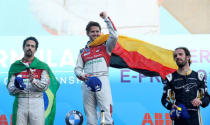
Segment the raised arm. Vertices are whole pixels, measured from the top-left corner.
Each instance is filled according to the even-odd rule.
[[[109,18],[105,12],[101,12],[100,15],[103,20],[104,18],[104,20],[107,25],[107,26],[109,33],[109,37],[106,43],[106,47],[107,45],[106,50],[111,56],[111,53],[115,46],[118,39],[118,35],[115,27],[110,18],[110,16]]]

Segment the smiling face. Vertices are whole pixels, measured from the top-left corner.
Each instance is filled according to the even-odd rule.
[[[24,57],[30,58],[35,56],[34,55],[36,51],[36,42],[32,40],[28,40],[25,45],[23,49],[24,53]]]
[[[174,53],[174,60],[175,60],[178,67],[181,68],[188,64],[189,64],[190,56],[186,56],[185,51],[182,49],[176,49]]]
[[[101,31],[99,27],[97,26],[91,26],[90,29],[89,33],[88,31],[87,34],[89,37],[90,41],[94,41],[95,39],[101,35]]]

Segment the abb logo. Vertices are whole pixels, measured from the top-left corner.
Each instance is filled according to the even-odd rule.
[[[165,113],[165,123],[164,121],[162,113],[155,113],[155,120],[152,119],[150,115],[150,113],[145,113],[144,119],[143,120],[142,125],[172,125],[172,122],[170,118],[169,113]]]
[[[9,123],[7,119],[5,114],[1,114],[0,119],[0,125],[7,125],[12,125],[12,116],[11,114],[10,120],[10,124]]]
[[[165,115],[165,119],[163,119],[163,117],[162,113],[155,113],[155,119],[152,119],[151,115],[150,117],[150,113],[145,113],[144,118],[142,122],[142,125],[172,125],[172,122],[170,118],[169,113],[166,113]],[[10,124],[9,123],[7,119],[5,114],[1,114],[0,119],[0,125],[7,125],[12,125],[12,114],[10,117]]]

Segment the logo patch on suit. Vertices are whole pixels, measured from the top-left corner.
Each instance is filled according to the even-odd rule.
[[[102,50],[99,49],[95,51],[97,52],[96,53],[100,52]]]
[[[83,55],[86,56],[90,54],[90,52],[86,53]]]
[[[88,48],[86,48],[85,51],[88,52],[91,50]]]

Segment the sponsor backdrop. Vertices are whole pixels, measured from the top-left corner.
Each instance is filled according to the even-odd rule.
[[[113,117],[116,125],[169,125],[168,111],[161,105],[161,100],[163,86],[160,80],[160,77],[146,77],[128,69],[118,69],[110,68],[110,80],[114,105]],[[78,110],[84,115],[81,91],[81,86],[82,82],[77,79],[73,71],[76,64],[76,60],[80,49],[85,46],[87,40],[86,36],[35,36],[39,41],[40,45],[36,54],[38,58],[49,64],[61,85],[57,93],[57,107],[55,121],[55,125],[65,124],[65,117],[68,112],[72,110]],[[130,36],[139,39],[144,40],[153,44],[169,49],[173,49],[180,46],[186,46],[191,50],[192,58],[192,63],[191,68],[194,70],[204,72],[207,77],[208,86],[210,86],[210,49],[208,45],[210,40],[210,35],[171,35],[143,36],[140,35],[136,36]],[[11,124],[11,120],[12,106],[14,98],[8,94],[6,87],[8,74],[7,74],[11,63],[17,59],[21,59],[23,55],[22,46],[23,40],[28,36],[1,36],[0,39],[1,43],[0,50],[0,100],[0,125]],[[208,118],[210,114],[210,105],[206,109],[201,109],[204,125],[210,124],[210,120]],[[86,122],[86,117],[83,118]]]
[[[75,66],[78,53],[81,48],[84,47],[88,39],[84,34],[85,24],[90,20],[94,20],[101,21],[104,30],[104,24],[97,14],[102,10],[106,10],[113,20],[118,29],[119,33],[131,37],[147,41],[153,44],[169,49],[173,49],[179,46],[186,46],[191,50],[192,56],[192,69],[198,71],[204,72],[207,77],[208,86],[210,86],[210,46],[209,48],[210,35],[188,35],[191,33],[164,8],[159,6],[162,0],[148,0],[146,3],[145,0],[123,0],[123,2],[119,0],[114,1],[108,0],[103,0],[102,4],[95,0],[94,4],[88,3],[88,11],[81,9],[87,6],[87,0],[48,0],[44,1],[38,0],[23,0],[19,1],[7,0],[0,0],[0,36],[0,101],[0,125],[11,125],[11,120],[12,106],[14,98],[8,94],[6,87],[9,67],[14,60],[23,58],[22,43],[25,38],[32,35],[36,37],[40,43],[36,56],[40,59],[49,64],[61,85],[57,93],[57,107],[55,121],[55,125],[65,125],[65,117],[68,112],[74,110],[78,110],[84,115],[81,91],[81,83],[74,74],[73,70]],[[127,69],[118,69],[110,68],[110,80],[112,92],[114,107],[113,117],[116,125],[170,125],[170,121],[167,110],[161,104],[162,89],[163,87],[159,77],[147,77]],[[210,119],[206,119],[210,117],[210,106],[204,109],[200,108],[203,117],[204,125],[210,124]],[[96,4],[103,5],[101,9],[94,10]],[[70,36],[50,36],[55,35],[72,35]],[[148,34],[144,36],[138,34]],[[87,12],[91,17],[87,16]],[[137,11],[139,8],[143,9]],[[153,35],[155,34],[162,34],[160,35]],[[86,123],[86,116],[84,120]]]

